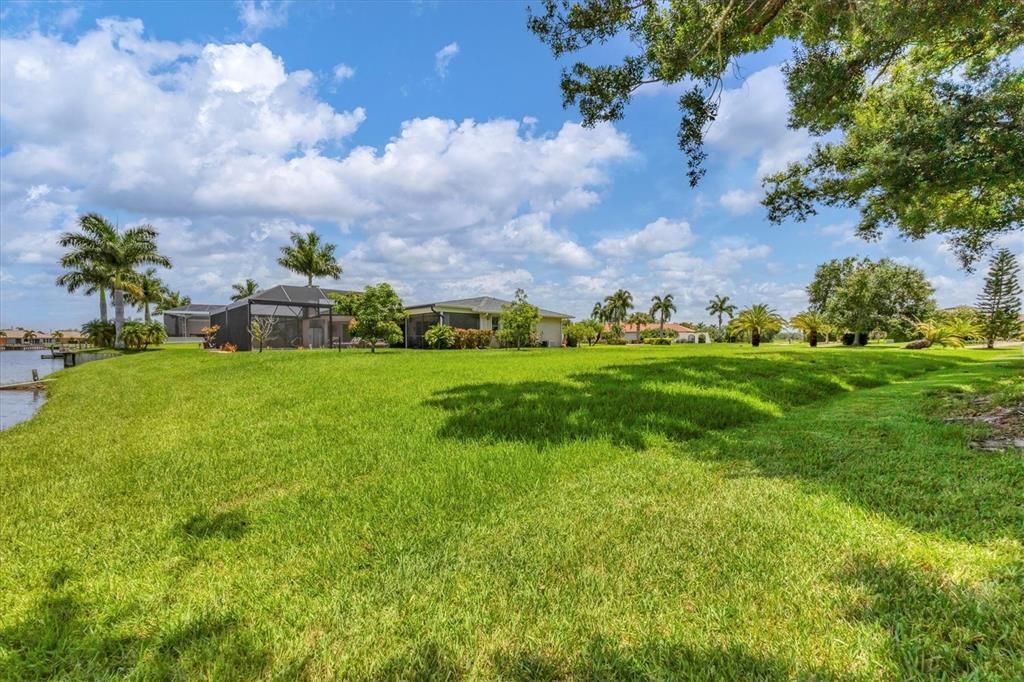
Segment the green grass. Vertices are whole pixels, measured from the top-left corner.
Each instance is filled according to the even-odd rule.
[[[165,678],[526,679],[1021,678],[1024,674],[1024,454],[982,453],[966,447],[980,427],[944,423],[940,409],[950,391],[993,391],[1020,396],[1020,352],[773,347],[760,350],[715,345],[482,352],[284,352],[224,355],[183,348],[128,355],[59,373],[49,401],[35,418],[0,436],[0,678]]]

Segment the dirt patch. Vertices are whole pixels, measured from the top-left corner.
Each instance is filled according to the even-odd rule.
[[[952,415],[945,418],[945,422],[986,425],[989,432],[985,437],[970,442],[971,447],[986,451],[1000,451],[1012,448],[1024,449],[1024,400],[1018,400],[1008,403],[997,404],[992,395],[975,395],[967,393],[956,393],[945,396],[949,407],[948,412]]]

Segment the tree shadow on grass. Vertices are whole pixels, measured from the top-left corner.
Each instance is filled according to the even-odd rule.
[[[242,510],[236,509],[230,511],[214,513],[202,512],[193,515],[183,522],[180,527],[181,534],[188,539],[206,539],[217,538],[229,540],[236,540],[241,538],[247,531],[249,524],[248,515]]]
[[[145,679],[188,679],[211,676],[226,679],[245,679],[259,676],[269,663],[269,656],[255,645],[254,640],[231,615],[205,614],[151,637],[134,634],[121,634],[126,628],[114,618],[96,616],[76,592],[73,583],[75,572],[62,565],[49,576],[45,590],[34,608],[18,622],[0,631],[0,679],[92,679],[138,675]]]
[[[633,646],[620,645],[600,634],[589,640],[581,650],[554,651],[547,649],[542,653],[520,648],[499,651],[490,658],[490,672],[471,671],[459,664],[457,655],[432,642],[425,642],[410,650],[397,653],[371,678],[375,680],[457,680],[473,674],[510,681],[599,680],[635,680],[644,679],[667,680],[777,680],[792,679],[796,671],[786,662],[756,656],[740,647],[698,649],[680,644],[656,640]]]
[[[941,575],[934,575],[905,564],[881,564],[865,557],[856,561],[852,570],[841,578],[867,590],[867,600],[849,615],[853,619],[878,623],[888,635],[892,660],[896,668],[898,679],[1024,679],[1024,563],[1018,562],[1003,568],[980,588],[950,582]]]
[[[590,372],[571,374],[567,381],[534,381],[514,383],[484,383],[464,385],[437,393],[425,403],[448,413],[438,435],[459,440],[531,442],[543,447],[576,440],[606,438],[618,445],[639,449],[645,448],[647,434],[658,434],[676,442],[702,437],[708,432],[734,428],[779,415],[785,409],[821,401],[853,389],[878,386],[952,364],[950,359],[893,357],[883,355],[850,357],[825,352],[815,355],[700,357],[615,365]]]

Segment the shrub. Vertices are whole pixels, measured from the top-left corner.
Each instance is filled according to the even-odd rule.
[[[232,353],[237,352],[237,347],[234,343],[227,342],[221,346],[221,350],[225,352]]]
[[[203,327],[200,331],[204,338],[204,348],[215,348],[215,337],[220,328],[220,325],[212,325],[207,327]]]
[[[649,336],[643,338],[643,343],[647,345],[672,345],[673,341],[670,337]]]
[[[922,349],[930,347],[932,344],[930,340],[924,339],[920,339],[909,342],[905,346],[906,349]]]
[[[88,340],[90,344],[100,347],[108,347],[113,345],[115,333],[115,327],[113,322],[103,322],[99,319],[95,319],[82,325],[81,331]]]
[[[429,348],[434,349],[445,349],[454,347],[456,339],[456,330],[450,326],[442,324],[436,324],[428,328],[424,336],[424,340]]]
[[[849,332],[847,332],[842,334],[841,340],[842,344],[846,346],[852,346],[856,339],[856,334]]]
[[[460,328],[454,328],[454,340],[453,347],[456,349],[484,349],[489,348],[493,332],[491,330]]]

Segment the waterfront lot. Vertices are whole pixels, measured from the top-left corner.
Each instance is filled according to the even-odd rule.
[[[175,348],[131,355],[59,373],[49,401],[35,418],[0,435],[0,677],[433,678],[783,677],[813,674],[873,678],[1024,675],[1024,458],[1020,451],[980,452],[967,446],[985,427],[943,421],[952,395],[995,393],[1002,402],[1021,398],[1020,352],[825,348],[746,348],[719,345],[501,351],[403,352],[320,351],[219,354]]]

